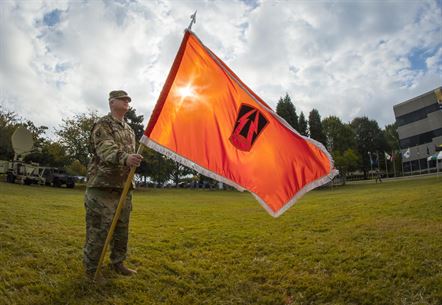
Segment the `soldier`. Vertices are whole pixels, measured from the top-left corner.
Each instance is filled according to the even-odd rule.
[[[87,276],[93,279],[103,247],[109,229],[123,188],[131,167],[138,167],[143,157],[135,152],[135,135],[132,129],[124,120],[124,116],[128,110],[131,99],[124,90],[109,92],[109,101],[110,113],[97,121],[92,128],[90,140],[90,147],[92,158],[88,166],[87,179],[87,185],[85,195],[86,223],[86,240],[84,248],[84,263]],[[132,208],[132,192],[133,184],[127,196],[125,204],[118,221],[110,244],[111,250],[111,268],[120,274],[129,276],[137,272],[126,267],[123,262],[126,258],[128,238],[128,229],[130,213]]]

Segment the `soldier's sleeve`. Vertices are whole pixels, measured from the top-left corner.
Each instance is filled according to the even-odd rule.
[[[103,124],[97,124],[92,132],[92,143],[95,147],[95,151],[98,157],[105,162],[117,165],[125,165],[129,154],[121,150],[116,143],[111,129]]]

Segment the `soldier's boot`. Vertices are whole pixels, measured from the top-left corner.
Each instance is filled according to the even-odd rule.
[[[126,267],[123,263],[124,262],[121,262],[113,264],[112,263],[111,267],[114,271],[122,275],[127,276],[131,276],[136,274],[137,272],[136,270],[130,269]]]

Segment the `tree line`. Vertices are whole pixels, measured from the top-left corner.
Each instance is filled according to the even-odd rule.
[[[32,133],[34,141],[34,150],[24,158],[24,162],[35,162],[42,166],[65,168],[69,174],[77,176],[86,176],[87,168],[91,155],[89,149],[89,139],[94,123],[99,117],[97,112],[79,113],[70,118],[62,119],[61,125],[55,129],[56,139],[51,139],[45,136],[47,130],[47,126],[37,126],[31,121],[21,118],[17,113],[7,110],[0,106],[0,160],[11,160],[15,157],[11,141],[11,136],[18,126],[24,126]],[[150,182],[156,186],[163,186],[166,182],[171,181],[177,186],[181,183],[192,184],[199,187],[216,184],[214,180],[204,176],[146,147],[143,153],[144,159],[136,172],[136,176],[141,184]],[[135,133],[136,139],[140,139],[144,131],[143,116],[137,114],[135,109],[130,108],[125,117],[126,122],[131,126]]]
[[[317,140],[327,148],[335,161],[335,165],[340,171],[343,176],[356,170],[360,170],[366,179],[374,161],[372,155],[367,154],[377,152],[377,161],[379,165],[379,155],[383,156],[384,152],[397,152],[399,148],[399,141],[395,124],[387,125],[382,131],[375,120],[371,120],[366,117],[359,117],[346,124],[335,116],[330,116],[322,119],[317,109],[311,109],[307,119],[302,111],[299,115],[290,97],[287,93],[285,97],[281,97],[277,103],[276,112],[301,135]],[[94,123],[98,118],[97,112],[91,112],[77,114],[72,117],[63,119],[61,124],[55,129],[55,139],[46,138],[47,126],[36,126],[32,121],[22,118],[16,113],[0,106],[0,160],[13,160],[14,153],[10,139],[12,134],[18,126],[25,126],[33,135],[35,150],[25,157],[25,161],[37,162],[42,166],[63,167],[72,175],[85,176],[90,157],[89,146],[89,136]],[[142,183],[150,182],[156,185],[162,185],[171,180],[176,187],[181,183],[205,185],[214,185],[214,181],[150,149],[144,149],[144,161],[137,170],[137,176]],[[144,130],[143,115],[138,115],[135,109],[130,108],[125,117],[126,122],[133,128],[137,139],[141,138]],[[400,168],[400,162],[397,167]]]
[[[283,118],[295,129],[302,135],[309,137],[323,144],[331,154],[335,162],[335,167],[340,171],[341,176],[345,177],[351,172],[360,171],[365,179],[367,178],[370,170],[378,168],[385,170],[385,163],[388,162],[389,170],[397,169],[401,169],[401,158],[398,133],[396,123],[392,124],[386,125],[384,129],[380,128],[376,120],[372,120],[365,116],[355,118],[350,122],[346,123],[336,116],[329,116],[322,119],[317,109],[312,109],[309,114],[307,121],[303,112],[297,115],[296,108],[289,95],[287,93],[285,97],[281,97],[277,104],[276,110],[277,114]]]

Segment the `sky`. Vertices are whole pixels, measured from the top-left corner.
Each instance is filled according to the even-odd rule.
[[[442,1],[297,1],[237,0],[177,1],[156,0],[148,1],[127,0],[109,1],[42,1],[30,0],[16,1],[0,0],[0,106],[40,125],[49,126],[49,137],[64,119],[83,112],[96,111],[102,116],[108,112],[107,98],[110,90],[125,89],[133,99],[131,104],[147,123],[173,61],[192,13],[197,9],[197,21],[192,28],[195,34],[216,54],[257,94],[274,109],[280,97],[289,94],[298,113],[303,111],[306,116],[315,107],[323,118],[334,114],[345,123],[360,115],[377,120],[381,128],[395,121],[392,106],[442,86]]]

